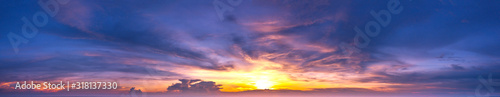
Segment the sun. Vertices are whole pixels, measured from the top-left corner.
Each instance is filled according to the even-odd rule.
[[[258,80],[256,81],[254,86],[258,88],[256,89],[273,89],[271,87],[273,86],[273,82],[268,80]]]

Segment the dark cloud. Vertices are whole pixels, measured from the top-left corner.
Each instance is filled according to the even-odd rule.
[[[216,83],[212,81],[203,81],[200,79],[179,79],[180,83],[173,84],[167,88],[168,91],[166,92],[171,92],[176,93],[174,92],[187,93],[217,93],[221,91],[219,90],[222,85],[216,85]]]
[[[451,64],[452,69],[457,70],[465,70],[465,68],[459,65],[455,64]]]

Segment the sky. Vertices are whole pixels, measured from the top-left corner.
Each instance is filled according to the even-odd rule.
[[[474,96],[487,94],[499,95],[499,91],[482,88],[482,78],[488,79],[490,73],[489,82],[500,82],[500,16],[500,1],[496,0],[319,0],[233,0],[149,0],[145,1],[131,0],[74,0],[68,1],[0,0],[0,58],[0,94],[19,93],[74,93],[58,90],[48,91],[44,90],[28,91],[12,89],[17,81],[115,81],[119,83],[119,90],[90,91],[108,93],[127,93],[131,87],[147,92],[167,92],[167,88],[175,83],[180,83],[179,79],[198,79],[215,82],[222,85],[220,91],[227,93],[253,92],[260,93],[262,89],[303,93],[319,92],[324,93],[367,94],[371,93],[415,95],[467,95]],[[59,11],[47,14],[45,3],[57,4],[57,8],[50,6],[49,10]],[[26,26],[26,20],[34,24]]]

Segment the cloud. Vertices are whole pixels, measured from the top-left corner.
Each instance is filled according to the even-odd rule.
[[[2,82],[25,80],[56,80],[68,78],[83,79],[87,77],[137,81],[142,80],[169,81],[181,78],[198,78],[206,75],[195,75],[186,73],[206,70],[211,72],[242,73],[264,71],[273,71],[302,84],[317,82],[328,87],[327,83],[336,83],[325,89],[318,89],[314,91],[348,91],[373,92],[364,88],[350,87],[338,89],[333,86],[339,83],[349,86],[360,86],[363,82],[379,88],[422,91],[435,89],[443,92],[464,90],[471,90],[478,74],[497,72],[499,61],[498,45],[499,37],[497,23],[490,21],[498,21],[498,13],[492,13],[499,9],[494,1],[401,1],[405,11],[397,15],[393,15],[391,24],[381,30],[381,34],[376,37],[370,37],[371,41],[368,47],[360,49],[362,52],[343,57],[343,52],[339,47],[340,43],[352,43],[355,35],[353,26],[363,27],[365,23],[374,19],[370,14],[371,10],[377,11],[386,7],[386,2],[374,1],[330,1],[326,0],[314,1],[279,1],[259,0],[245,1],[228,14],[225,21],[220,21],[213,8],[212,1],[128,1],[113,2],[96,0],[94,1],[73,1],[62,7],[60,13],[45,27],[40,29],[39,35],[27,44],[23,44],[18,55],[13,53],[6,37],[0,38],[0,53],[0,74]],[[1,20],[7,22],[0,24],[3,32],[17,32],[21,26],[17,20],[25,14],[17,10],[32,10],[39,7],[29,7],[23,8],[4,6],[10,8],[0,8],[7,16]],[[183,85],[201,85],[198,87],[207,87],[212,82],[195,83],[188,83]],[[182,84],[171,86],[175,90],[183,90]],[[29,3],[5,3],[15,5],[25,5]],[[201,91],[206,88],[200,88],[192,91]],[[444,54],[455,54],[440,58]]]
[[[183,83],[179,83],[173,84],[167,88],[167,92],[171,92],[176,93],[174,92],[187,93],[213,93],[211,94],[220,92],[219,88],[220,89],[221,85],[216,85],[216,83],[212,81],[203,81],[199,79],[191,79],[193,80],[187,79],[178,79]]]
[[[451,64],[451,67],[455,70],[465,70],[465,68],[460,66],[460,65],[455,64]]]

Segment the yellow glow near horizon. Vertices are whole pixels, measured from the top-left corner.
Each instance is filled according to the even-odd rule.
[[[252,70],[240,70],[222,71],[218,71],[206,70],[190,68],[186,68],[182,69],[171,70],[174,72],[182,72],[188,76],[195,78],[198,78],[211,81],[217,82],[217,84],[223,84],[221,91],[228,92],[235,92],[251,90],[262,89],[282,89],[274,86],[279,86],[281,87],[290,85],[286,82],[293,82],[282,72],[275,70],[266,70],[261,68],[257,68]]]
[[[257,81],[256,81],[254,86],[258,88],[256,89],[271,89],[272,85],[273,87],[273,82],[272,82],[268,80],[259,80]]]
[[[262,89],[283,90],[302,90],[306,91],[315,89],[316,88],[322,89],[323,88],[364,88],[368,89],[381,90],[376,87],[386,86],[391,84],[383,83],[375,83],[377,82],[370,83],[368,82],[362,83],[350,80],[366,76],[371,76],[364,74],[352,74],[345,76],[339,76],[342,75],[347,75],[345,74],[338,74],[334,72],[327,73],[321,72],[303,72],[289,71],[281,70],[285,67],[281,64],[266,60],[259,60],[248,58],[243,58],[248,62],[254,65],[239,65],[241,66],[230,70],[221,71],[219,70],[207,70],[194,67],[186,66],[180,66],[176,68],[168,71],[182,74],[191,78],[201,79],[209,81],[213,81],[222,85],[221,91],[226,92],[238,92],[245,91]],[[320,78],[316,79],[300,78],[300,76],[296,78],[291,78],[290,75],[300,75],[305,77],[316,78]],[[286,67],[289,68],[295,68],[293,67]]]

